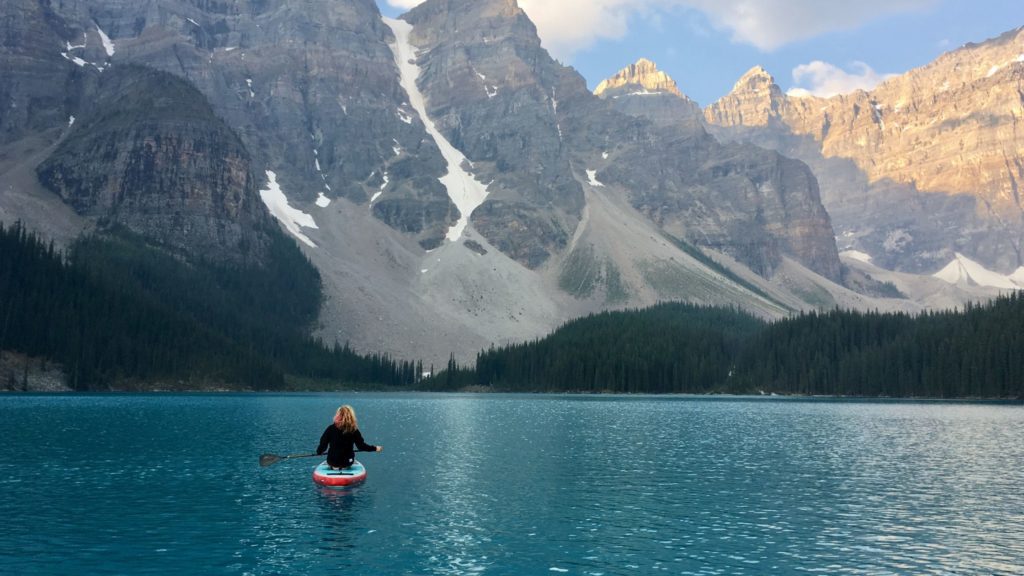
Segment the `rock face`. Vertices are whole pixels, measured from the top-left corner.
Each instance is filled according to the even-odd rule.
[[[529,268],[536,268],[567,246],[579,221],[584,201],[582,187],[573,176],[570,154],[557,119],[562,91],[579,91],[581,78],[553,61],[542,48],[534,26],[514,1],[433,0],[420,5],[402,18],[414,26],[412,41],[420,51],[419,64],[423,70],[418,84],[428,99],[428,112],[446,138],[472,162],[472,173],[481,181],[490,183],[488,199],[472,214],[472,224],[493,245]]]
[[[828,215],[821,205],[817,181],[805,164],[753,146],[723,145],[708,134],[700,121],[700,108],[677,90],[675,82],[645,59],[599,85],[598,94],[617,111],[653,122],[654,126],[645,123],[629,129],[626,125],[611,123],[611,130],[632,136],[628,142],[620,142],[613,162],[596,174],[602,183],[615,182],[632,192],[633,204],[673,236],[730,254],[762,275],[770,275],[778,265],[782,254],[789,254],[826,278],[839,279],[840,267]],[[607,141],[615,139],[614,132],[604,134]],[[743,82],[757,83],[756,77],[745,78]]]
[[[38,169],[40,180],[81,214],[99,220],[106,226],[119,225],[179,252],[198,258],[235,261],[259,261],[264,257],[270,220],[257,195],[257,182],[251,170],[249,155],[239,138],[213,112],[205,98],[187,82],[155,70],[131,66],[120,66],[86,80],[84,90],[92,106]]]
[[[554,61],[541,47],[533,25],[514,1],[429,0],[403,17],[414,25],[413,40],[420,49],[421,85],[429,100],[431,113],[448,137],[464,151],[482,180],[492,182],[493,195],[473,215],[473,224],[494,245],[512,255],[531,254],[524,260],[529,266],[557,251],[572,237],[584,202],[580,181],[590,172],[594,181],[616,186],[630,195],[633,205],[652,218],[663,230],[686,241],[724,251],[764,274],[769,274],[787,252],[826,277],[838,278],[840,267],[827,214],[821,206],[815,181],[807,167],[753,147],[722,147],[695,123],[660,128],[646,119],[618,112],[618,95],[636,84],[646,93],[659,86],[685,107],[687,99],[671,92],[675,82],[644,61],[606,84],[605,101],[589,93],[582,77]]]
[[[601,82],[595,90],[595,95],[609,102],[619,111],[631,116],[649,118],[655,125],[662,126],[681,124],[685,129],[693,131],[701,122],[703,113],[699,105],[680,91],[675,81],[665,73],[657,69],[656,63],[644,58],[623,69],[612,77]]]
[[[706,117],[709,123],[719,126],[774,126],[780,123],[780,111],[787,103],[786,97],[770,74],[762,66],[756,66],[747,72],[738,80],[729,94],[716,103],[707,108]]]
[[[42,3],[35,0],[8,0],[0,10],[0,67],[3,77],[0,87],[0,146],[15,141],[30,133],[66,124],[68,120],[66,89],[69,78],[76,70],[61,55],[65,32],[63,22]]]
[[[706,119],[720,135],[770,146],[813,164],[823,184],[823,198],[846,245],[870,253],[881,266],[916,272],[932,272],[949,262],[957,252],[965,253],[998,270],[1009,272],[1021,265],[1024,242],[1024,211],[1019,190],[1024,168],[1024,28],[986,42],[964,46],[923,67],[888,80],[870,92],[861,91],[829,98],[797,97],[784,94],[765,71],[757,67],[738,82],[733,92],[705,110]]]
[[[427,98],[427,112],[445,138],[467,158],[471,175],[488,184],[488,199],[472,213],[471,224],[493,246],[529,268],[538,268],[567,248],[584,214],[584,173],[612,166],[603,153],[626,135],[616,156],[635,160],[617,183],[629,189],[636,205],[678,237],[724,250],[766,274],[784,251],[827,276],[835,277],[839,260],[807,246],[831,237],[827,217],[802,209],[818,202],[811,179],[792,176],[803,168],[767,157],[748,162],[700,133],[680,122],[685,139],[638,118],[661,110],[665,119],[680,102],[692,119],[694,106],[652,62],[640,61],[607,85],[605,102],[588,93],[582,76],[552,60],[542,47],[535,28],[514,0],[429,0],[407,14],[422,71],[418,85]],[[273,169],[284,192],[303,209],[317,199],[342,198],[369,206],[371,214],[428,249],[437,247],[461,215],[438,180],[447,170],[443,157],[409,102],[389,46],[395,39],[371,0],[307,3],[288,0],[241,0],[225,3],[199,3],[182,0],[66,0],[46,10],[26,0],[17,0],[22,10],[32,10],[60,42],[48,49],[65,69],[114,69],[128,63],[140,63],[187,79],[207,97],[216,114],[238,133],[252,157],[256,174]],[[660,96],[632,111],[634,99],[614,97],[632,87],[674,97],[652,108]],[[648,180],[651,173],[659,175],[654,190],[641,190],[633,183]],[[752,166],[758,171],[737,189],[735,177]]]
[[[645,58],[641,58],[635,63],[621,70],[613,76],[601,82],[595,90],[595,96],[604,97],[625,91],[636,92],[658,92],[667,93],[688,100],[680,91],[675,81],[667,74],[659,70],[654,62]]]
[[[836,305],[837,300],[803,298],[807,286],[841,277],[834,236],[813,176],[804,164],[749,145],[721,144],[706,132],[695,107],[653,64],[639,63],[597,98],[577,72],[554,61],[542,47],[533,25],[514,0],[428,0],[406,15],[401,27],[382,20],[373,0],[233,0],[227,1],[169,0],[15,0],[0,7],[10,38],[44,38],[0,53],[17,73],[17,82],[0,86],[18,113],[3,111],[4,137],[18,146],[35,137],[40,178],[80,213],[103,224],[125,226],[182,251],[217,259],[261,249],[260,230],[271,222],[254,194],[265,187],[279,219],[293,218],[289,231],[310,241],[302,249],[321,272],[325,293],[318,336],[353,343],[360,351],[445,361],[453,349],[463,361],[488,344],[535,338],[574,316],[613,307],[647,305],[666,299],[739,306],[768,317],[807,307]],[[466,222],[447,186],[452,178],[470,186],[487,185],[484,202],[471,211],[464,236],[448,235]],[[409,53],[418,65],[414,89],[410,89]],[[264,174],[273,171],[275,186],[264,186]]]
[[[53,8],[67,23],[67,41],[100,45],[98,30],[102,29],[115,49],[111,64],[139,63],[188,79],[208,98],[215,111],[241,136],[260,174],[271,169],[292,201],[310,203],[319,197],[340,197],[371,206],[373,214],[398,230],[415,236],[425,248],[436,247],[457,215],[438,179],[445,167],[433,142],[425,135],[422,123],[410,112],[388,45],[392,38],[372,0],[333,0],[329,2],[299,2],[292,0],[240,0],[228,2],[197,2],[182,0],[68,0]]]

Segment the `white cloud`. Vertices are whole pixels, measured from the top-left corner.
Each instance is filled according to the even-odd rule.
[[[797,66],[792,72],[793,80],[798,85],[788,91],[789,95],[799,97],[811,95],[822,97],[827,97],[852,92],[859,89],[870,90],[893,74],[879,74],[864,62],[855,62],[851,65],[857,71],[849,72],[827,62],[817,60]]]
[[[564,61],[570,61],[573,55],[601,40],[623,38],[628,33],[630,16],[649,10],[647,5],[660,1],[644,0],[520,0],[519,4],[535,23],[545,48],[554,56]]]
[[[716,27],[731,31],[733,41],[750,44],[764,51],[770,51],[792,42],[812,38],[831,31],[856,28],[865,23],[888,14],[925,9],[936,4],[935,0],[677,0],[673,3],[691,6],[704,12]]]
[[[936,4],[937,0],[778,0],[518,0],[521,6],[535,23],[546,48],[559,58],[570,60],[573,54],[590,46],[599,40],[621,38],[628,33],[630,20],[635,17],[662,15],[674,9],[693,8],[705,14],[714,27],[730,32],[734,42],[750,44],[764,51],[770,51],[789,43],[814,37],[834,30],[851,29],[888,14],[924,9]],[[423,0],[386,0],[392,7],[409,9]]]
[[[388,4],[396,8],[406,9],[410,9],[423,2],[425,0],[387,0]]]
[[[637,14],[650,13],[650,6],[658,4],[672,4],[674,0],[519,0],[519,5],[536,25],[544,46],[554,57],[567,61],[577,52],[589,47],[599,40],[623,38],[628,32],[629,19]],[[425,0],[386,0],[394,8],[411,9]]]

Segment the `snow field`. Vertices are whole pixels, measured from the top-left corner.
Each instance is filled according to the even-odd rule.
[[[469,217],[476,208],[482,204],[488,194],[487,186],[477,180],[474,176],[463,169],[463,162],[467,161],[466,157],[443,136],[427,113],[425,99],[416,82],[421,73],[419,66],[415,64],[416,51],[408,39],[413,28],[408,22],[384,17],[383,22],[391,28],[397,40],[391,47],[401,74],[401,84],[408,94],[411,106],[423,122],[427,132],[435,141],[447,164],[448,169],[447,174],[439,179],[447,190],[450,198],[459,210],[461,215],[457,223],[448,231],[447,239],[454,242],[461,238],[469,222]]]

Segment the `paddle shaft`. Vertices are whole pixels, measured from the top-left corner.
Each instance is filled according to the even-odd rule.
[[[287,459],[298,458],[307,458],[311,457],[324,456],[324,454],[318,454],[315,453],[311,454],[291,455],[280,457],[281,460]],[[374,451],[355,450],[355,452],[372,452]]]
[[[261,456],[260,461],[261,467],[266,467],[288,459],[307,458],[322,456],[323,455],[314,453],[312,454],[297,454],[293,455],[279,456],[272,454],[265,454]],[[357,452],[365,452],[361,450],[357,450]]]

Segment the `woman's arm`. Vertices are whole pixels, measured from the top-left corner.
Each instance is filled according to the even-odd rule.
[[[329,426],[324,432],[321,437],[316,453],[318,455],[322,455],[326,450],[330,441],[330,430],[331,426]]]
[[[360,431],[357,429],[354,434],[353,440],[357,448],[362,451],[369,452],[380,452],[383,447],[371,445],[366,443],[363,438]]]

